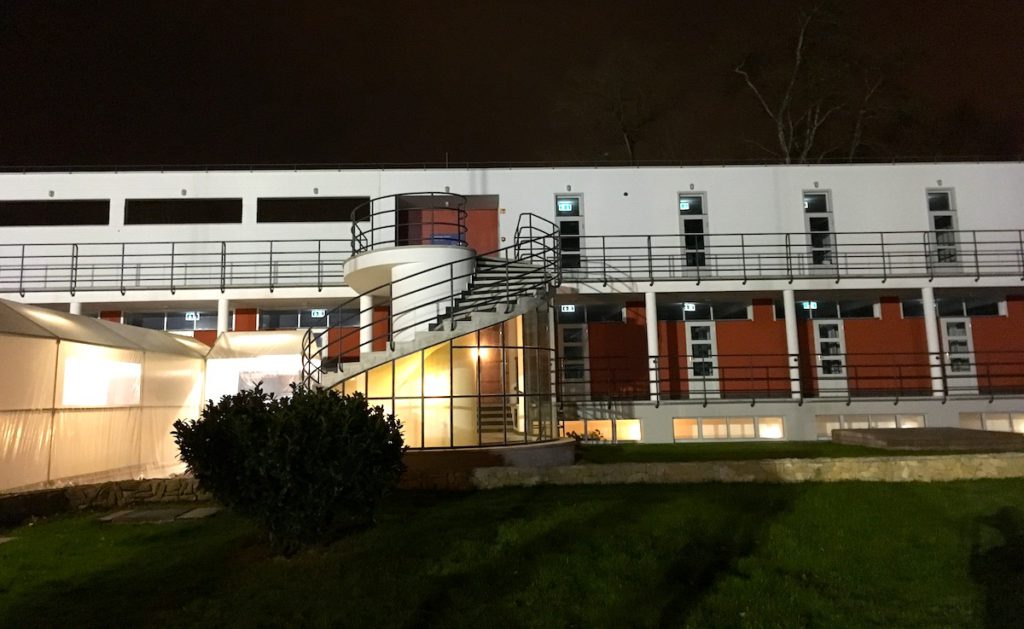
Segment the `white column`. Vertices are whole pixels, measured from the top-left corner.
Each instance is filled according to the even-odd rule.
[[[797,324],[795,300],[795,295],[793,289],[785,289],[783,293],[784,309],[784,318],[789,369],[789,375],[791,387],[791,397],[798,400],[801,396],[799,365],[799,341],[797,331]]]
[[[925,326],[927,350],[929,354],[930,376],[931,375],[933,396],[942,397],[944,393],[941,352],[938,325],[936,318],[935,300],[933,287],[927,286],[921,289]]]
[[[74,301],[69,303],[69,313],[73,315],[81,315],[81,302]]]
[[[659,345],[657,316],[656,293],[652,292],[645,292],[645,314],[647,349],[649,368],[649,389],[651,401],[657,401],[660,391],[659,382],[660,376],[658,366]]]
[[[229,300],[223,297],[218,299],[217,304],[217,325],[216,329],[218,337],[225,332],[228,331],[230,311],[229,308]]]
[[[361,295],[359,301],[360,315],[359,319],[360,331],[359,329],[360,354],[367,353],[372,351],[373,330],[373,321],[374,317],[373,306],[373,299],[371,295]]]

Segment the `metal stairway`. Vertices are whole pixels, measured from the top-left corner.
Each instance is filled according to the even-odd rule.
[[[386,334],[364,334],[367,324],[341,331],[340,337],[332,339],[331,330],[307,330],[303,346],[303,381],[306,386],[332,387],[344,380],[406,355],[478,330],[492,326],[548,304],[553,290],[561,282],[559,242],[556,225],[534,214],[522,214],[516,227],[514,244],[476,257],[473,271],[456,275],[455,262],[431,267],[411,276],[372,288],[338,306],[332,312],[341,312],[355,304],[365,295],[387,296],[427,289],[461,280],[468,280],[465,288],[399,313],[390,311]],[[383,351],[363,351],[356,362],[342,362],[330,359],[331,351],[345,346],[344,339],[364,347],[374,341],[387,341]],[[423,286],[425,278],[436,277],[439,270],[451,278]],[[393,325],[399,315],[406,315],[399,330]],[[391,307],[394,302],[387,297],[384,304],[375,304]],[[407,340],[394,340],[400,332]]]

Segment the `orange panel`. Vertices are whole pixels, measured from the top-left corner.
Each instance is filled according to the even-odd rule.
[[[467,239],[469,247],[475,250],[478,254],[482,254],[494,251],[499,248],[499,221],[497,207],[487,209],[472,209],[467,211],[466,223],[467,229]]]
[[[343,362],[351,362],[359,360],[359,334],[357,326],[342,326],[340,327],[332,327],[327,330],[327,339],[328,343],[325,354],[329,358],[340,357]]]
[[[971,319],[979,389],[983,393],[1017,392],[1024,389],[1024,295],[1007,296],[1007,317],[975,317]]]
[[[235,310],[234,323],[234,331],[257,331],[258,310],[254,308],[240,308]]]
[[[716,338],[719,356],[719,386],[723,397],[763,396],[767,395],[784,396],[791,391],[786,353],[785,321],[774,321],[774,307],[771,300],[755,300],[753,310],[753,320],[721,321],[716,322]]]
[[[597,322],[588,324],[590,375],[590,389],[592,398],[628,398],[645,397],[649,396],[646,341],[646,332],[643,326],[633,324],[612,322]]]
[[[387,336],[390,325],[390,308],[387,306],[379,306],[373,308],[373,315],[372,332],[373,336],[372,347],[372,351],[385,351],[387,344]]]
[[[680,321],[659,321],[659,376],[661,396],[667,399],[685,399],[688,394],[688,386],[685,324]]]
[[[211,347],[215,344],[217,338],[217,334],[216,330],[196,330],[194,333],[194,338],[199,341]]]
[[[122,311],[100,311],[100,319],[105,321],[117,323],[121,323],[122,319]]]
[[[848,385],[852,394],[928,394],[931,390],[931,384],[927,353],[927,345],[923,318],[902,319],[898,297],[881,297],[881,319],[845,319],[844,325],[847,360],[847,375]]]

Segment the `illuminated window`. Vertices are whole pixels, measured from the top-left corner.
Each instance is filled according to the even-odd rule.
[[[831,438],[832,431],[836,429],[851,429],[916,428],[925,427],[925,416],[918,414],[903,414],[899,415],[879,414],[849,414],[845,415],[815,415],[818,438]]]
[[[614,443],[639,442],[642,438],[642,431],[640,419],[580,419],[564,421],[563,428],[565,436],[577,435],[585,441],[593,443]]]
[[[699,425],[698,420],[694,419],[680,418],[675,418],[673,421],[673,437],[675,441],[681,441],[696,440],[700,438],[699,431]]]
[[[737,440],[772,439],[782,439],[784,435],[784,423],[782,417],[726,417],[722,418],[673,418],[673,435],[675,441],[714,440],[732,439]]]
[[[1024,412],[991,412],[987,413],[960,413],[960,428],[1005,432],[1024,433]]]
[[[781,417],[761,417],[757,419],[758,437],[762,439],[782,439],[784,435],[784,424]]]

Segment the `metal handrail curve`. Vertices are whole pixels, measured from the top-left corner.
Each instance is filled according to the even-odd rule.
[[[328,317],[351,309],[365,295],[386,295],[386,302],[358,310],[359,322],[358,326],[332,326],[326,329],[310,328],[303,334],[302,375],[305,386],[319,384],[321,375],[328,373],[325,357],[331,347],[338,347],[339,359],[336,371],[342,372],[344,363],[340,361],[341,348],[345,347],[345,341],[355,336],[359,347],[384,339],[393,347],[395,334],[427,324],[450,320],[454,329],[460,299],[469,292],[471,286],[457,293],[454,289],[457,281],[472,279],[477,269],[464,273],[455,268],[465,260],[456,260],[431,267],[408,276],[381,284],[343,302],[328,313]],[[560,281],[560,254],[557,226],[543,218],[528,213],[520,216],[513,244],[482,254],[476,258],[500,259],[500,263],[490,267],[505,270],[505,290],[488,299],[473,301],[473,309],[478,310],[556,286]],[[396,286],[414,288],[400,293],[403,298],[448,284],[452,288],[447,294],[397,312],[392,307]],[[383,333],[373,334],[373,311],[383,306],[389,306],[389,324]],[[407,315],[442,304],[448,306],[447,313],[415,318],[409,323]],[[449,271],[446,277],[431,283],[423,283],[425,276],[445,269]],[[330,340],[330,329],[350,328],[334,341]],[[360,339],[362,331],[368,328],[371,332],[370,338]],[[528,269],[512,265],[524,262],[535,266]],[[393,324],[400,316],[406,323],[397,327]],[[365,314],[370,314],[370,323],[363,324]],[[553,231],[544,231],[543,226]]]
[[[400,246],[412,244],[438,244],[433,241],[438,238],[444,239],[444,244],[466,246],[467,224],[466,197],[455,193],[427,191],[395,194],[373,198],[354,208],[351,214],[351,248],[354,255],[382,246]],[[430,212],[429,219],[405,225],[399,225],[400,212]],[[428,230],[429,234],[421,233],[419,238],[400,237],[401,227],[418,227],[421,231]],[[426,198],[426,204],[396,207],[402,198]],[[456,211],[454,220],[449,219],[435,220],[436,211]],[[394,206],[387,209],[377,209],[390,199]],[[369,228],[360,224],[368,222]]]

